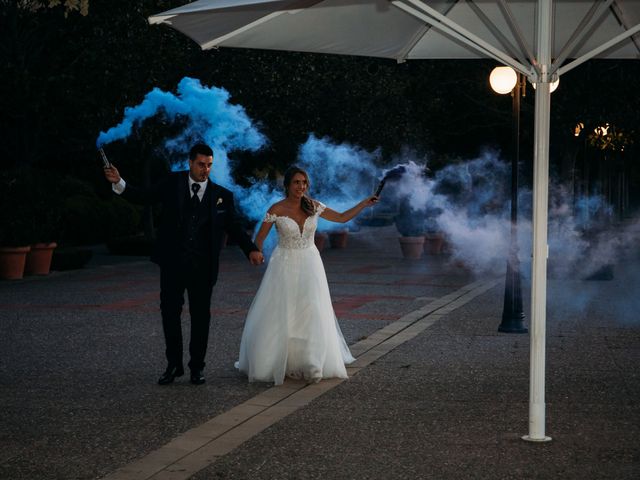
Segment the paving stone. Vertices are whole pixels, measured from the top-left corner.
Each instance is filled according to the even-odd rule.
[[[339,322],[347,340],[363,357],[348,369],[352,378],[309,386],[291,381],[275,389],[270,384],[250,383],[234,368],[244,317],[264,270],[251,267],[239,250],[229,247],[223,251],[220,283],[214,288],[213,319],[204,386],[192,386],[184,376],[166,388],[155,384],[164,367],[162,331],[159,317],[156,267],[140,259],[103,259],[85,269],[0,284],[0,408],[3,428],[0,432],[0,478],[15,480],[39,478],[83,479],[110,478],[218,479],[331,479],[502,478],[632,479],[640,472],[640,370],[640,325],[635,291],[628,286],[639,284],[637,254],[616,266],[616,278],[607,282],[586,282],[579,279],[550,279],[547,318],[546,433],[554,439],[542,445],[520,440],[528,432],[529,336],[497,333],[501,316],[504,272],[496,272],[497,283],[487,290],[487,275],[478,278],[453,266],[446,256],[431,256],[416,262],[401,258],[395,235],[386,229],[375,244],[367,241],[365,230],[350,236],[348,249],[322,252],[333,297],[344,306]],[[525,278],[522,295],[528,317],[529,287]],[[189,337],[185,310],[184,335]],[[380,344],[396,332],[395,340]]]

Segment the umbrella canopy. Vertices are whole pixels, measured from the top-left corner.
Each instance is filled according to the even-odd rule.
[[[531,357],[528,441],[545,441],[545,379],[546,295],[550,85],[559,76],[592,58],[640,58],[640,0],[321,0],[201,0],[148,18],[151,23],[165,23],[195,40],[203,49],[226,47],[281,50],[380,57],[402,62],[408,59],[454,59],[491,58],[520,72],[537,85],[535,101],[533,247],[531,309]]]
[[[534,53],[536,30],[536,0],[507,1],[477,0],[473,1],[365,0],[237,0],[201,0],[148,18],[151,23],[164,23],[184,33],[205,49],[220,47],[252,48],[380,57],[403,61],[407,59],[460,59],[493,57],[502,63],[511,64],[509,57],[531,70]],[[632,29],[640,24],[640,0],[599,1],[569,0],[554,2],[552,16],[553,25],[551,57],[555,59],[579,58]],[[602,58],[640,58],[640,40],[626,37],[597,55]]]

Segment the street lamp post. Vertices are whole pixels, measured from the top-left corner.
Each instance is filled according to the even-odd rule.
[[[510,245],[506,272],[502,321],[498,328],[498,332],[511,333],[527,333],[528,329],[524,325],[524,314],[522,300],[520,266],[518,255],[517,221],[518,211],[518,175],[519,153],[520,111],[520,101],[525,92],[525,77],[509,67],[497,67],[492,73],[490,79],[492,88],[498,93],[505,94],[510,92],[512,97],[512,143],[511,166],[511,213]]]

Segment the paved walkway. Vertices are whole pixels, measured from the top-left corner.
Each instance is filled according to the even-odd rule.
[[[249,383],[233,369],[245,314],[263,271],[251,267],[236,248],[224,249],[222,278],[214,293],[212,332],[204,386],[192,386],[184,377],[166,388],[154,384],[164,367],[162,331],[158,317],[158,276],[156,267],[141,259],[109,265],[101,257],[92,268],[0,284],[0,479],[153,479],[463,478],[636,478],[640,471],[639,373],[640,351],[637,290],[639,258],[629,258],[615,266],[614,280],[594,282],[572,279],[550,280],[547,353],[547,432],[554,440],[546,444],[530,444],[519,439],[527,430],[529,336],[497,334],[503,287],[500,273],[476,277],[443,256],[427,256],[418,261],[402,260],[393,229],[364,230],[350,235],[347,249],[323,251],[335,308],[346,338],[357,358],[348,381],[329,380],[310,386],[289,380],[282,387]]]

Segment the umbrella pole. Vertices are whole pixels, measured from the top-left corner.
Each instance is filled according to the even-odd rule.
[[[551,440],[545,433],[545,361],[546,339],[546,276],[548,251],[547,238],[548,205],[549,153],[550,85],[550,79],[548,73],[550,66],[552,11],[551,0],[540,0],[537,5],[538,45],[537,55],[540,70],[535,97],[534,164],[533,252],[532,267],[531,317],[530,334],[530,384],[529,407],[529,434],[521,438],[528,441],[543,442]]]

